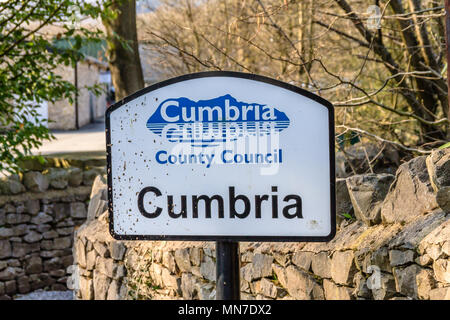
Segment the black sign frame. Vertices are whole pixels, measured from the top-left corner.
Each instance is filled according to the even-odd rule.
[[[107,162],[108,205],[109,217],[109,230],[112,237],[117,240],[132,240],[191,241],[247,241],[284,242],[327,242],[333,239],[336,233],[336,210],[335,187],[335,134],[334,107],[330,102],[321,97],[299,87],[271,78],[259,75],[247,73],[227,71],[210,71],[208,72],[203,72],[188,74],[173,78],[154,84],[142,89],[114,104],[107,109],[105,114]],[[158,89],[172,84],[188,80],[210,77],[230,77],[239,78],[257,81],[280,87],[291,91],[313,100],[328,108],[329,130],[330,192],[330,207],[331,232],[326,236],[219,236],[215,235],[211,236],[185,235],[127,235],[117,234],[114,230],[113,200],[112,193],[111,144],[111,125],[110,121],[111,113],[127,103],[141,96]]]

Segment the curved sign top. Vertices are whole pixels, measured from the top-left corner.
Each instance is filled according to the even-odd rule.
[[[326,100],[302,89],[267,77],[235,72],[205,72],[177,77],[148,87],[120,101],[107,110],[106,119],[110,224],[110,232],[118,240],[226,240],[249,241],[328,241],[335,235],[334,107]]]

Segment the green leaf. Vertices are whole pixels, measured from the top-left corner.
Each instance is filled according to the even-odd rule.
[[[42,156],[37,156],[37,159],[41,165],[43,165],[47,163],[47,160]]]
[[[353,217],[348,213],[343,213],[342,216],[349,220],[353,220]]]

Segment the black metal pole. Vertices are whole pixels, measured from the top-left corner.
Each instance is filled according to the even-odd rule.
[[[240,271],[239,264],[240,266],[239,249],[239,242],[229,241],[216,241],[216,300],[240,300]]]
[[[76,130],[79,130],[80,129],[79,122],[79,113],[78,94],[78,57],[77,55],[77,60],[75,61],[74,72],[74,76],[75,96],[75,126]]]

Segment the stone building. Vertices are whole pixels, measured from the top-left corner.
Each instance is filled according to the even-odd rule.
[[[49,129],[68,130],[78,129],[86,125],[99,119],[103,119],[107,106],[107,93],[111,88],[111,80],[110,74],[104,53],[105,49],[105,43],[92,42],[87,39],[83,39],[83,44],[79,51],[82,57],[78,61],[75,67],[61,64],[53,71],[64,80],[68,81],[78,88],[78,93],[77,97],[73,96],[73,104],[67,99],[60,100],[53,103],[52,102],[42,103],[38,111],[42,118],[50,120],[48,124]],[[73,47],[73,39],[60,39],[57,37],[65,33],[64,27],[60,25],[47,25],[41,29],[41,33],[46,35],[49,39],[53,39],[53,44],[57,50],[65,50]],[[81,24],[81,27],[93,31],[102,30],[102,23],[98,20],[88,19]],[[87,88],[96,85],[103,89],[100,95],[95,95],[93,91]]]
[[[78,88],[78,96],[76,100],[74,96],[74,103],[71,104],[68,99],[59,100],[54,103],[47,103],[47,109],[50,129],[60,129],[67,130],[76,129],[102,118],[106,110],[107,105],[106,98],[106,93],[110,86],[108,64],[99,60],[88,56],[77,63],[76,67],[61,65],[55,72],[65,80],[69,81]],[[97,96],[87,88],[95,85],[99,85],[104,89],[102,93]]]

